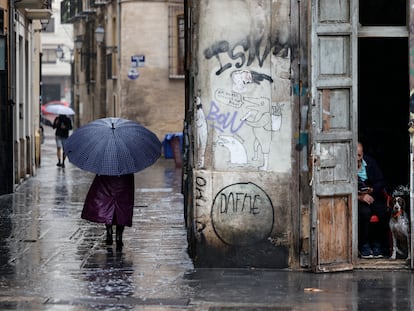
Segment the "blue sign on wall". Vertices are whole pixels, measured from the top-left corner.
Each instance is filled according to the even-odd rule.
[[[138,67],[144,67],[145,61],[145,55],[133,55],[135,56],[131,56],[131,66],[135,68]]]

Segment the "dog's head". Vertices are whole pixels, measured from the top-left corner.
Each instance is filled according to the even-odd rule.
[[[398,196],[397,196],[393,198],[392,203],[392,217],[396,217],[402,214],[404,211],[406,205],[405,201],[402,197]]]

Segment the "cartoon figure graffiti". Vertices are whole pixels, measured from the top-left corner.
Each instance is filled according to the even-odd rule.
[[[282,112],[283,104],[281,103],[272,103],[271,110],[271,117],[272,131],[280,131],[280,130],[282,123]]]
[[[208,130],[206,118],[202,107],[201,100],[199,96],[197,96],[196,99],[196,115],[197,135],[198,165],[199,169],[204,167],[205,156],[205,152],[207,143]]]
[[[271,124],[272,120],[270,112],[270,106],[269,99],[261,97],[262,98],[246,97],[245,101],[252,104],[246,106],[247,112],[242,118],[248,126],[252,127],[253,131],[254,139],[253,146],[254,152],[253,161],[259,161],[258,153],[259,155],[259,148],[263,155],[263,164],[259,168],[259,170],[267,170],[268,168],[271,139],[268,134],[273,129]]]
[[[265,74],[249,70],[239,70],[237,71],[233,71],[231,74],[231,78],[233,86],[232,89],[234,92],[243,93],[247,91],[247,85],[250,84],[254,83],[258,85],[259,84],[264,80],[268,80],[271,84],[274,80],[269,76]]]
[[[243,21],[245,28],[230,35],[226,38],[206,42],[202,51],[206,60],[212,60],[207,68],[213,69],[207,86],[214,95],[212,99],[208,98],[210,105],[207,109],[205,117],[213,142],[212,147],[225,148],[223,157],[221,151],[215,155],[214,149],[212,155],[214,165],[218,168],[226,169],[226,165],[252,168],[256,168],[261,171],[276,169],[276,158],[286,157],[289,151],[286,146],[276,150],[273,140],[281,138],[285,141],[289,139],[287,134],[281,132],[283,120],[288,128],[290,120],[289,111],[282,111],[286,102],[289,102],[291,87],[290,65],[289,28],[283,23],[275,30],[275,37],[272,33],[272,18],[268,1],[259,0],[245,2],[245,8],[249,15],[247,19]],[[276,2],[276,7],[289,14],[289,6],[284,2]],[[275,152],[275,158],[270,156],[271,151]],[[290,106],[286,105],[286,110],[290,110]]]
[[[409,107],[410,113],[409,130],[408,128],[410,134],[414,134],[414,89],[410,91],[410,103]]]
[[[247,157],[247,153],[244,146],[243,145],[239,140],[232,136],[220,135],[216,143],[221,146],[225,148],[229,151],[230,157],[230,163],[234,165],[235,164],[245,164],[248,162]]]
[[[242,93],[246,91],[246,85],[253,82],[251,73],[247,70],[239,70],[241,71],[236,71],[232,72],[231,77],[233,84],[233,91],[236,92]]]

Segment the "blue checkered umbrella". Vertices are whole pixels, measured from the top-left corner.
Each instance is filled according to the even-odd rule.
[[[155,134],[137,122],[120,118],[103,118],[91,122],[75,130],[71,136],[67,139],[64,145],[64,150],[70,162],[82,169],[101,175],[106,175],[115,176],[138,172],[152,165],[161,156],[161,143]]]

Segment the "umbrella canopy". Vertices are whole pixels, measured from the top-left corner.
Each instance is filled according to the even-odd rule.
[[[70,162],[82,169],[101,175],[119,176],[140,171],[155,163],[161,154],[161,143],[155,134],[137,122],[120,118],[103,118],[91,122],[77,129],[73,133],[66,141],[64,145],[64,150]]]
[[[52,105],[48,105],[45,109],[45,111],[52,114],[61,115],[73,115],[75,114],[74,110],[69,107],[62,105],[58,104],[54,104]]]
[[[41,105],[41,112],[46,114],[49,113],[45,111],[46,107],[50,105],[61,105],[69,107],[70,105],[70,103],[66,101],[54,100],[52,101],[50,101]]]

